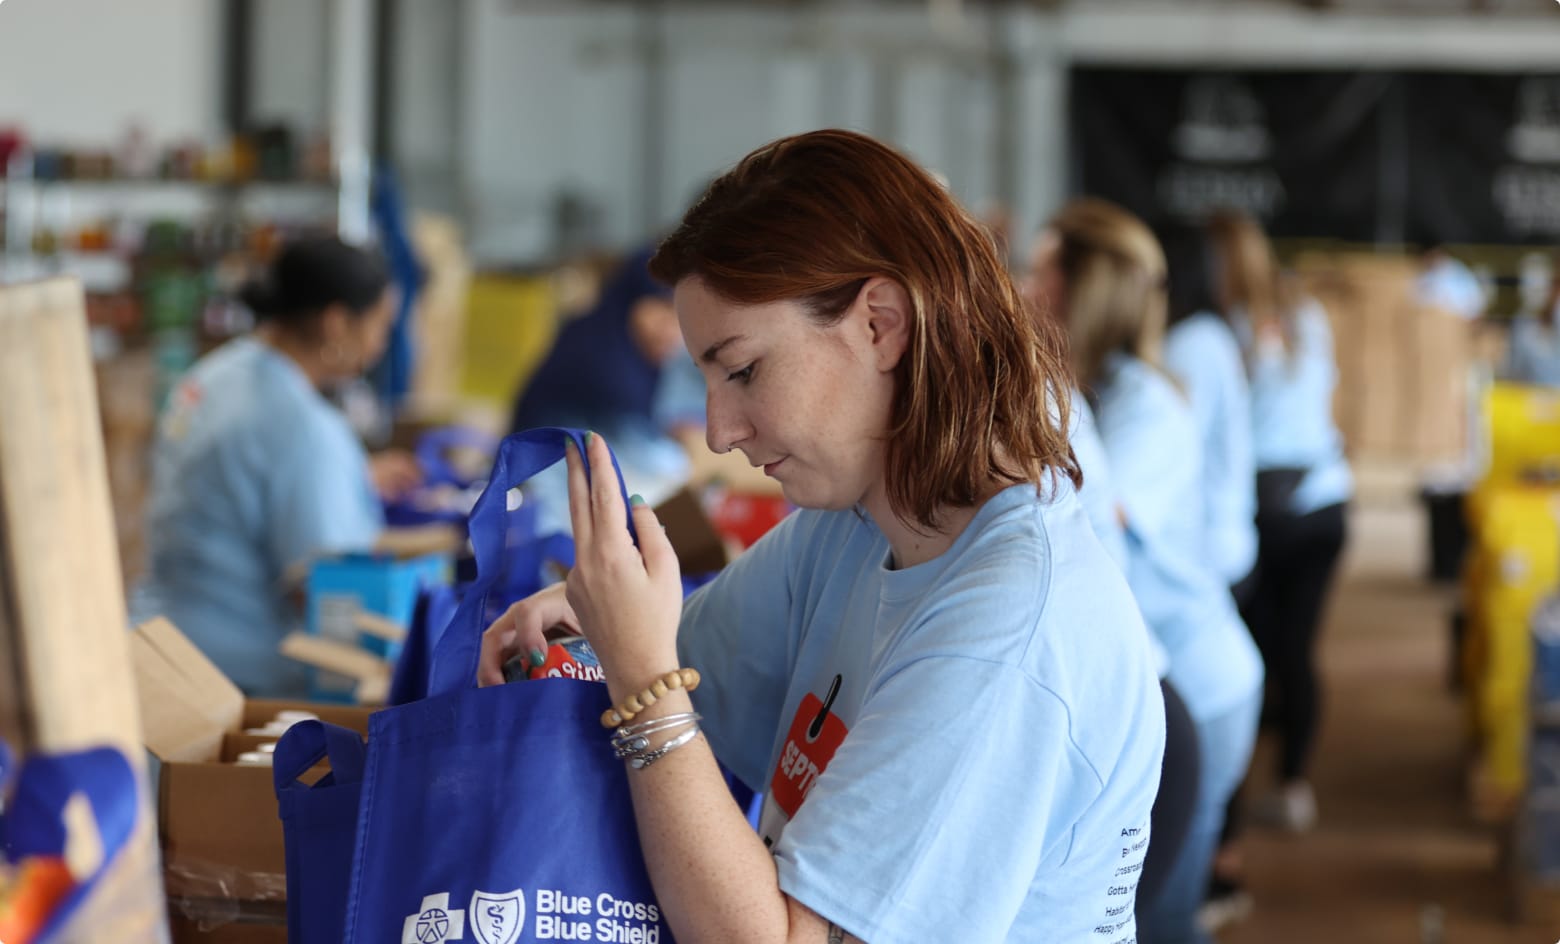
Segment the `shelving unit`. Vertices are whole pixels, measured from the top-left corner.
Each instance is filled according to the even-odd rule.
[[[0,253],[0,283],[12,283],[65,274],[80,277],[90,292],[113,292],[127,287],[131,276],[131,263],[123,249],[83,250],[67,248],[45,253],[35,251],[35,238],[42,230],[69,234],[91,223],[138,226],[157,220],[173,220],[181,223],[257,221],[285,225],[332,224],[338,211],[340,189],[329,181],[271,181],[219,182],[151,179],[77,180],[36,180],[12,177],[0,180],[0,212],[5,221],[5,251]]]

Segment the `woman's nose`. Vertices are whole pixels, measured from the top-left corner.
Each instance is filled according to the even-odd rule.
[[[717,395],[712,387],[707,395],[706,438],[707,444],[711,451],[718,454],[726,454],[746,439],[749,431],[738,410],[723,397]]]

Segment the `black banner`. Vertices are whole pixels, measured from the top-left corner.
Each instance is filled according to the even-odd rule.
[[[1560,240],[1560,75],[1536,76],[1417,74],[1404,76],[1413,107],[1408,110],[1406,159],[1408,238],[1419,243],[1551,244]]]
[[[1333,237],[1366,242],[1377,238],[1383,209],[1381,110],[1394,88],[1394,77],[1385,74],[1136,70],[1077,68],[1071,73],[1070,100],[1074,190],[1119,202],[1155,225],[1199,222],[1219,208],[1237,208],[1254,214],[1278,237]]]

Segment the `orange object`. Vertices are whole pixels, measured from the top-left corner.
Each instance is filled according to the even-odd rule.
[[[39,857],[25,860],[18,869],[16,883],[0,892],[0,940],[8,944],[29,944],[43,928],[60,904],[75,889],[76,881],[63,859],[56,857]]]

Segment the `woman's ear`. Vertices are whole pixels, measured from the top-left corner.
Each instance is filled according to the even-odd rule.
[[[866,339],[871,346],[874,362],[879,371],[886,373],[895,369],[909,347],[914,311],[909,294],[898,281],[885,277],[872,277],[863,286],[855,303],[863,310]]]

